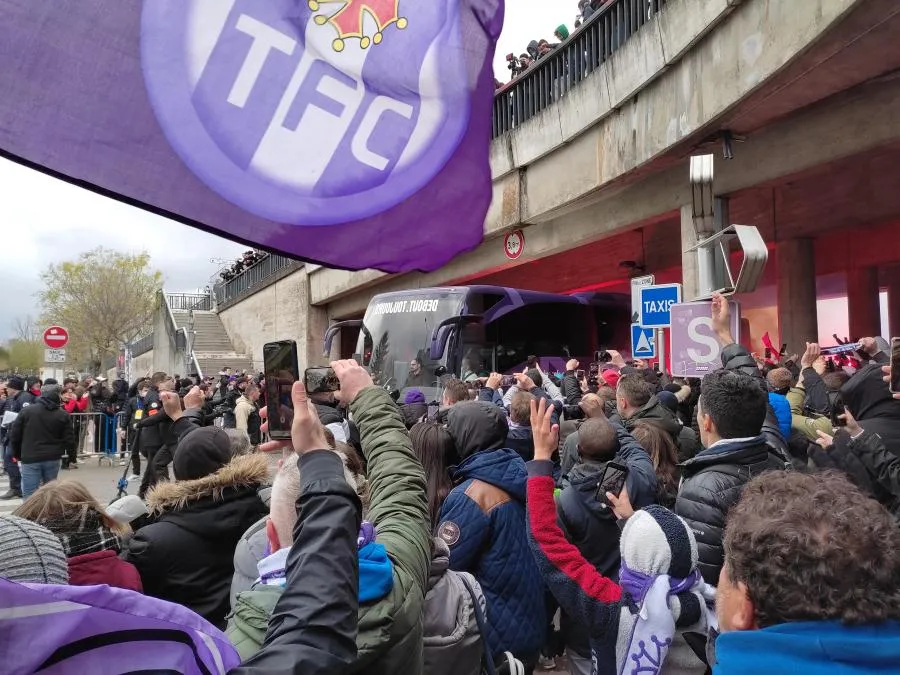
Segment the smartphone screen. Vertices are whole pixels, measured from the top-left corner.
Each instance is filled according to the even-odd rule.
[[[822,348],[820,352],[824,355],[835,355],[844,354],[856,351],[859,347],[859,343],[850,343]]]
[[[580,380],[584,379],[585,375],[585,371],[583,370],[576,370],[575,374],[577,379],[580,381]]]
[[[264,369],[267,397],[268,421],[268,432],[271,439],[290,439],[293,414],[291,392],[293,384],[299,379],[299,369],[296,343],[293,339],[264,344]]]
[[[512,387],[515,383],[515,377],[511,375],[507,375],[502,377],[501,383],[501,387],[506,388]]]
[[[332,368],[328,367],[316,367],[312,368],[307,368],[304,374],[304,386],[308,394],[336,392],[340,389],[340,384]]]
[[[891,373],[890,391],[896,393],[900,392],[900,338],[894,337],[891,342]]]
[[[608,462],[605,467],[600,479],[595,497],[599,501],[608,508],[609,504],[606,495],[607,491],[618,496],[624,487],[628,472],[628,467],[614,462]]]

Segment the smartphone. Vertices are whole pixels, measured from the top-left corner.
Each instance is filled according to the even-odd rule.
[[[513,386],[516,382],[515,377],[511,375],[505,375],[501,380],[501,387],[507,389]]]
[[[900,338],[894,337],[891,341],[891,372],[890,391],[894,393],[900,393]]]
[[[628,472],[627,466],[612,461],[607,463],[599,481],[595,497],[605,508],[611,507],[605,493],[610,492],[618,497],[624,487]]]
[[[585,371],[580,369],[575,371],[575,375],[577,380],[583,380],[585,377]]]
[[[860,346],[859,343],[849,343],[847,344],[840,344],[835,346],[822,348],[820,353],[823,355],[834,355],[850,353],[858,350]]]
[[[304,386],[308,394],[335,392],[340,389],[340,384],[332,368],[328,367],[314,367],[305,369],[304,378]]]
[[[264,344],[264,372],[267,396],[268,426],[268,433],[271,439],[290,439],[293,414],[291,392],[294,382],[299,381],[299,367],[296,342],[291,339]]]

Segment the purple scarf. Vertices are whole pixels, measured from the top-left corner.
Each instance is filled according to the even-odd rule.
[[[696,568],[687,578],[675,578],[664,574],[650,575],[630,569],[623,559],[621,564],[619,583],[622,588],[632,599],[638,608],[638,613],[631,615],[633,622],[628,631],[627,650],[621,654],[617,651],[618,671],[619,675],[654,675],[661,670],[676,631],[675,621],[668,603],[669,596],[698,590],[703,584],[702,576]],[[623,607],[623,619],[629,610]]]

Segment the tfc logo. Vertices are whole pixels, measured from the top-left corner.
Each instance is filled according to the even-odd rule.
[[[221,196],[251,213],[277,222],[307,225],[328,225],[354,221],[386,211],[421,188],[439,172],[459,144],[468,122],[470,88],[462,54],[457,0],[435,3],[382,0],[156,0],[144,4],[141,37],[144,75],[153,109],[174,150],[196,175]]]

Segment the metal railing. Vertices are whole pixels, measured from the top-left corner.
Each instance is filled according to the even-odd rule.
[[[134,357],[140,356],[154,349],[154,334],[152,333],[133,343],[131,349],[131,356]]]
[[[580,28],[548,54],[542,57],[522,74],[495,94],[493,107],[492,138],[496,138],[513,129],[559,100],[601,65],[657,13],[666,5],[668,0],[612,0],[597,10]]]
[[[298,268],[303,264],[291,258],[274,254],[269,254],[264,258],[228,281],[217,283],[214,288],[215,299],[218,304],[226,303],[244,294],[283,270],[292,267]]]
[[[166,293],[166,300],[171,310],[180,311],[188,311],[192,310],[205,311],[212,311],[214,308],[212,294],[170,294]]]

